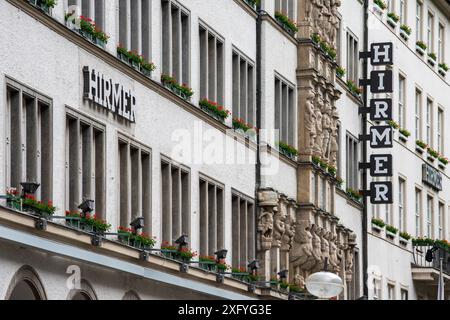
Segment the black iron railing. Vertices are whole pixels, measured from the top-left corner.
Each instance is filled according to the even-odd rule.
[[[416,267],[427,268],[432,268],[440,271],[440,261],[442,257],[443,272],[450,275],[450,252],[442,248],[429,245],[413,245],[413,262]],[[432,261],[427,261],[426,257],[429,250],[431,250]],[[433,250],[434,247],[437,250]]]

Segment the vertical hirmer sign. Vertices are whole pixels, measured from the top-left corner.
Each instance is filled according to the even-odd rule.
[[[368,135],[365,131],[359,138],[360,142],[365,143],[370,142],[371,149],[393,148],[393,130],[391,126],[385,125],[371,126]],[[359,83],[366,91],[370,86],[370,92],[378,94],[393,92],[393,74],[391,70],[377,70],[370,73],[370,79],[361,79]],[[360,163],[359,168],[363,170],[370,170],[371,177],[391,177],[393,173],[392,155],[388,154],[371,154],[369,163]],[[393,43],[385,42],[387,43],[372,43],[370,52],[360,52],[360,59],[371,59],[371,66],[385,66],[393,64]],[[392,120],[392,99],[388,98],[377,98],[370,101],[369,107],[365,106],[360,108],[360,113],[370,114],[371,121],[387,121]],[[371,182],[369,190],[362,190],[362,195],[370,197],[371,204],[384,204],[393,203],[393,190],[392,182],[389,181]]]

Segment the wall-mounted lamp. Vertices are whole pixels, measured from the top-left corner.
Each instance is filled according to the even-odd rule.
[[[82,216],[85,217],[87,213],[91,213],[94,209],[94,200],[89,199],[85,199],[78,207],[82,212]]]
[[[21,182],[22,190],[22,196],[23,196],[27,195],[25,194],[34,195],[37,190],[40,186],[40,184],[35,182]]]
[[[144,217],[137,217],[137,218],[133,220],[130,224],[130,225],[133,229],[136,234],[141,233],[139,232],[143,229],[145,220]]]

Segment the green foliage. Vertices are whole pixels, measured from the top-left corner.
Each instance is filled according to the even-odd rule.
[[[339,66],[336,69],[336,74],[339,78],[343,78],[345,74],[346,70],[345,72],[345,69]]]
[[[411,239],[411,235],[409,233],[402,231],[404,232],[401,232],[399,233],[400,237],[406,240],[407,240]]]
[[[288,16],[279,11],[276,11],[275,13],[275,17],[282,25],[288,29],[293,33],[294,33],[298,32],[298,28],[295,22],[291,20],[290,20]]]
[[[406,137],[408,137],[412,134],[407,130],[402,128],[398,130],[400,131],[399,132]]]
[[[205,98],[200,101],[199,100],[199,105],[205,108],[211,112],[215,115],[223,120],[227,118],[229,115],[231,113],[222,106],[213,101],[211,101]]]
[[[372,218],[371,222],[373,222],[371,223],[381,228],[383,228],[387,225],[386,224],[382,219]]]
[[[278,142],[279,149],[283,151],[289,155],[294,157],[298,155],[298,150],[292,146],[288,144],[281,141]]]
[[[374,2],[380,9],[385,10],[387,7],[386,3],[382,0],[374,0]]]
[[[408,25],[404,24],[403,23],[400,27],[400,29],[404,31],[408,36],[411,35],[412,30],[411,29]]]
[[[166,84],[173,88],[177,89],[178,90],[182,93],[188,98],[190,98],[193,94],[194,93],[191,88],[186,85],[185,84],[181,85],[177,82],[175,78],[165,74],[162,74],[161,77],[161,82],[164,84]]]
[[[398,230],[398,229],[391,225],[386,225],[386,230],[394,234],[397,234]]]
[[[427,45],[422,41],[418,41],[417,40],[416,45],[423,50],[426,50],[427,49]]]
[[[393,12],[390,12],[386,15],[395,22],[397,22],[401,19],[400,18],[397,14]]]
[[[446,72],[450,69],[449,68],[447,64],[445,63],[440,63],[438,66]]]
[[[420,140],[416,140],[416,145],[422,148],[423,149],[427,148],[427,144],[424,142]]]

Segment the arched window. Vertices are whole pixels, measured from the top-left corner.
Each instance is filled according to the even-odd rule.
[[[69,293],[67,300],[97,300],[97,297],[91,285],[86,280],[82,279],[80,284],[82,288],[76,289],[72,289]]]
[[[125,294],[122,299],[123,300],[141,300],[137,293],[134,291],[131,290],[126,293]]]
[[[13,277],[7,291],[5,299],[8,300],[46,300],[46,295],[43,287],[39,277],[32,267],[28,266],[22,266],[16,273]]]

